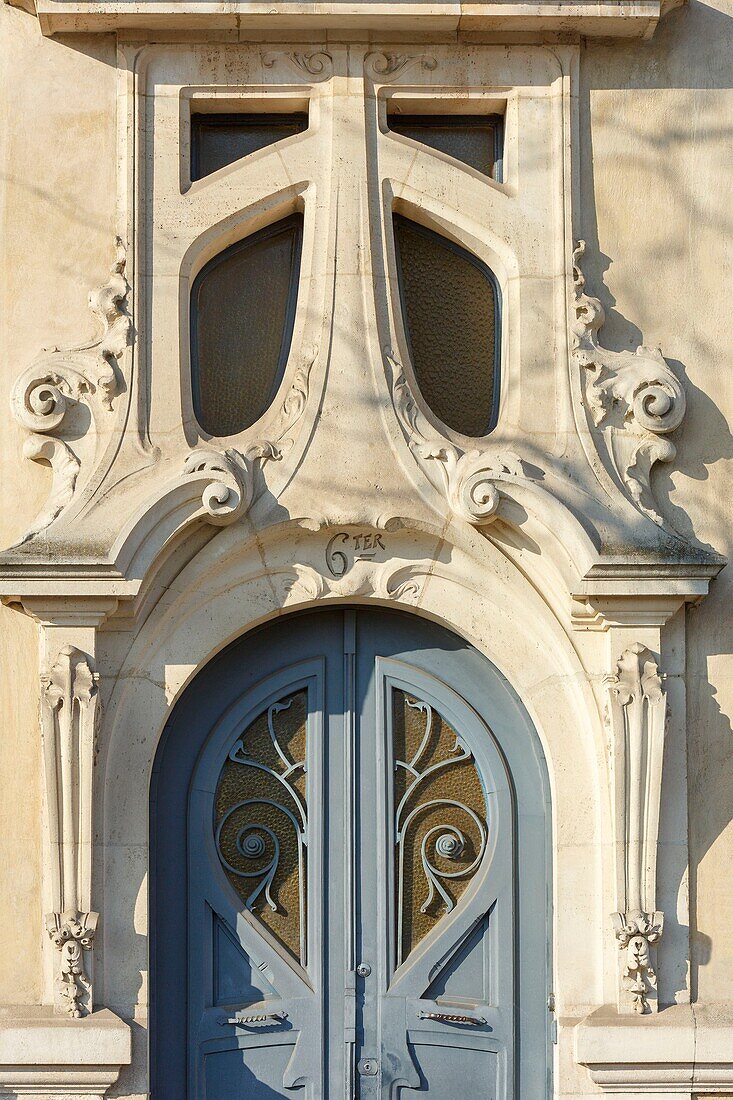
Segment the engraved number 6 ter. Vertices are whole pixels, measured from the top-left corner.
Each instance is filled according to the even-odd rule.
[[[343,545],[348,541],[349,537],[348,532],[340,531],[333,535],[329,541],[326,548],[326,563],[331,574],[338,579],[344,576],[348,567],[348,558],[342,551],[334,548],[335,544],[339,543]]]

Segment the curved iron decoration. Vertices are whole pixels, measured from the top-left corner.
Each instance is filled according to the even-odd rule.
[[[466,814],[476,827],[479,839],[474,859],[466,866],[452,871],[439,868],[433,861],[437,856],[452,861],[458,861],[467,849],[468,841],[466,834],[452,822],[438,824],[428,829],[423,836],[420,847],[421,861],[428,889],[427,895],[420,907],[422,914],[427,912],[437,894],[441,897],[446,915],[455,908],[456,903],[443,884],[444,880],[464,879],[474,874],[483,859],[488,839],[488,826],[475,811],[464,803],[452,798],[434,798],[420,803],[405,814],[407,805],[424,785],[427,779],[453,766],[473,759],[473,755],[456,732],[452,755],[420,770],[419,765],[424,756],[431,739],[434,727],[434,712],[430,704],[404,696],[407,706],[426,715],[426,727],[418,747],[409,762],[395,759],[394,769],[401,768],[413,777],[401,798],[395,813],[395,841],[398,857],[397,966],[403,963],[405,871],[405,842],[410,826],[420,815],[437,807],[452,808]],[[431,855],[431,844],[435,849]]]
[[[280,910],[271,889],[280,864],[281,845],[275,830],[261,821],[247,821],[238,831],[233,845],[244,860],[261,860],[267,857],[269,848],[272,854],[264,865],[248,870],[236,867],[226,858],[222,846],[222,833],[233,815],[251,806],[268,806],[284,815],[294,830],[297,844],[300,957],[302,965],[306,964],[306,945],[305,852],[308,842],[308,824],[306,807],[299,793],[290,780],[296,771],[306,772],[305,761],[292,761],[279,742],[272,717],[291,706],[293,698],[286,702],[275,702],[267,708],[267,726],[270,739],[284,770],[278,771],[250,756],[245,745],[246,730],[239,738],[228,754],[228,759],[234,763],[261,771],[273,778],[284,787],[293,803],[295,812],[276,799],[259,796],[241,800],[230,807],[221,819],[216,829],[215,840],[218,857],[225,869],[239,878],[256,880],[254,888],[245,901],[246,908],[252,912],[261,896],[273,912]]]

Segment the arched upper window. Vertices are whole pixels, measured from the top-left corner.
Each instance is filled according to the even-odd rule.
[[[191,358],[193,410],[203,432],[220,437],[239,433],[254,424],[269,408],[281,383],[291,343],[296,303],[302,239],[302,215],[295,214],[234,244],[208,262],[196,278],[191,289]]]
[[[452,430],[469,437],[482,437],[494,428],[498,412],[500,355],[500,297],[496,279],[488,267],[464,249],[426,228],[400,215],[394,215],[394,228],[399,284],[405,330],[408,338],[412,366],[422,397],[436,417]]]

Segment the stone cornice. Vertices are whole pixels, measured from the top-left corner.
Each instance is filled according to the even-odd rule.
[[[107,32],[115,30],[238,31],[246,33],[265,31],[377,30],[383,33],[424,28],[426,32],[480,31],[493,33],[592,36],[627,39],[651,37],[661,16],[685,0],[520,0],[469,4],[415,0],[399,5],[362,0],[347,0],[296,6],[235,0],[215,5],[202,0],[20,0],[4,1],[37,15],[42,32],[47,35],[72,32]]]

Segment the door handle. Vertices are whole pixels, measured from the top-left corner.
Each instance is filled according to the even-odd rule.
[[[281,1011],[268,1013],[244,1015],[239,1014],[233,1017],[219,1017],[217,1021],[220,1026],[232,1025],[237,1026],[246,1026],[270,1022],[275,1023],[283,1023],[288,1017],[288,1013]]]
[[[417,1013],[418,1019],[431,1020],[441,1022],[473,1026],[480,1026],[486,1024],[486,1020],[482,1017],[476,1017],[438,1012],[425,1012],[421,1010]]]

